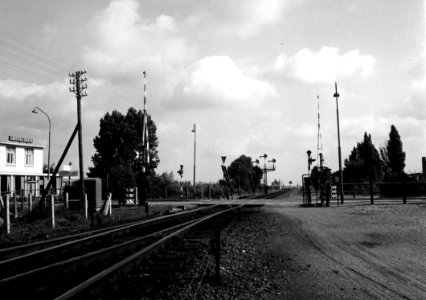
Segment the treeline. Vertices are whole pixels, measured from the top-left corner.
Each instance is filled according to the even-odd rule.
[[[408,181],[408,175],[404,172],[406,155],[403,149],[403,144],[400,136],[395,126],[391,125],[389,137],[384,147],[380,147],[378,151],[372,142],[371,134],[366,133],[365,131],[363,141],[357,144],[352,150],[348,158],[344,160],[343,178],[345,183],[356,182],[371,181],[375,182],[380,181],[391,182]]]

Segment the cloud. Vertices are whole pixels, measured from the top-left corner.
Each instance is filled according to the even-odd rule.
[[[50,43],[51,40],[57,35],[58,31],[56,27],[50,23],[45,23],[42,28],[44,37],[43,39],[46,44]]]
[[[252,36],[260,32],[266,26],[279,22],[282,18],[282,14],[289,3],[295,1],[283,0],[271,0],[267,1],[247,0],[236,0],[231,2],[227,1],[217,1],[205,2],[202,9],[195,14],[187,18],[187,24],[194,26],[208,26],[207,31],[211,34],[222,37],[239,36],[244,38]]]
[[[267,82],[256,79],[244,73],[230,57],[226,56],[210,56],[202,59],[191,66],[185,80],[178,85],[176,89],[177,96],[183,100],[179,103],[185,105],[189,102],[194,105],[204,107],[236,105],[251,105],[257,103],[262,100],[276,95],[276,91],[274,86]]]
[[[0,97],[7,99],[21,101],[31,96],[39,97],[49,96],[53,97],[59,93],[67,92],[68,87],[63,83],[55,82],[45,85],[43,85],[16,80],[10,79],[0,80]]]
[[[138,12],[139,4],[136,0],[126,0],[122,1],[112,1],[106,9],[98,13],[88,26],[93,38],[92,44],[83,48],[83,58],[89,69],[97,74],[107,74],[126,78],[135,77],[135,73],[140,74],[143,69],[159,69],[165,72],[171,72],[185,62],[190,61],[197,49],[179,34],[179,24],[170,16],[162,15],[150,20],[142,18]]]
[[[279,56],[276,60],[274,66],[275,71],[280,71],[306,82],[312,83],[331,82],[335,81],[340,77],[346,77],[358,75],[365,79],[371,77],[374,73],[374,68],[376,64],[376,60],[373,56],[360,54],[358,49],[349,51],[344,54],[340,55],[338,48],[330,47],[322,47],[319,51],[315,52],[307,48],[301,50],[293,56],[288,57],[284,54]]]

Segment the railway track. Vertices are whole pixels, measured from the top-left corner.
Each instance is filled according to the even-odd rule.
[[[0,253],[4,259],[0,262],[0,289],[3,295],[10,295],[11,298],[18,299],[29,297],[33,299],[80,299],[85,297],[90,299],[95,297],[104,291],[136,266],[142,262],[148,260],[160,250],[168,248],[172,245],[177,245],[183,238],[202,232],[202,235],[216,233],[231,220],[236,212],[242,210],[242,205],[226,206],[214,205],[194,210],[120,226],[107,230],[94,231],[89,234],[76,235],[68,239],[60,239],[46,244],[38,243],[19,248],[21,255],[14,257],[10,257],[13,249],[5,250]],[[186,253],[180,253],[184,258]]]

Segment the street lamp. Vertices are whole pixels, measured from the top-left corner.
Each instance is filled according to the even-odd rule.
[[[344,202],[343,187],[343,176],[342,171],[341,154],[340,137],[339,118],[338,99],[340,95],[339,94],[337,90],[337,82],[335,82],[335,92],[333,96],[334,97],[336,98],[336,105],[337,123],[338,143],[338,149],[339,169],[339,179],[341,194],[341,204],[345,203]]]
[[[193,199],[195,199],[196,187],[195,187],[196,169],[196,124],[194,123],[192,131],[194,134],[194,165],[193,182]]]
[[[49,124],[49,131],[48,148],[48,182],[50,179],[50,154],[51,136],[51,122],[50,118],[47,113],[42,110],[42,109],[38,107],[34,107],[32,113],[38,113],[37,110],[41,112],[47,117]]]

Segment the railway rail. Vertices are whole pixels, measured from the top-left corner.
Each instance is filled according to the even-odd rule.
[[[191,235],[203,228],[203,232],[210,234],[220,231],[223,226],[231,221],[233,216],[242,209],[243,205],[213,205],[171,215],[119,226],[106,230],[101,230],[57,240],[49,243],[36,243],[26,247],[22,246],[18,250],[20,255],[12,258],[13,249],[3,250],[0,254],[2,258],[0,262],[0,289],[4,295],[9,295],[13,298],[22,298],[29,297],[37,299],[80,299],[84,297],[91,298],[95,297],[109,285],[116,281],[137,264],[148,259],[160,249],[164,249],[177,242],[185,236]]]

